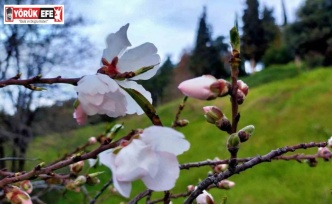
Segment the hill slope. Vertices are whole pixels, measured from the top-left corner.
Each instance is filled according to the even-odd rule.
[[[240,106],[241,117],[239,129],[252,123],[256,128],[253,138],[240,146],[239,157],[255,156],[259,154],[266,154],[271,150],[279,147],[314,141],[326,141],[331,134],[332,114],[331,102],[332,88],[331,84],[332,78],[332,69],[317,69],[316,70],[299,74],[295,77],[269,83],[250,89],[249,94],[244,104]],[[223,197],[227,196],[229,203],[332,203],[330,192],[332,185],[330,181],[331,169],[331,164],[320,160],[317,168],[311,168],[305,164],[300,164],[296,162],[276,161],[259,165],[229,179],[237,183],[233,189],[226,191],[214,189],[211,192],[218,204]],[[205,121],[202,110],[202,106],[214,104],[221,107],[228,117],[230,117],[230,109],[229,98],[222,98],[216,101],[204,102],[193,99],[189,99],[181,117],[190,120],[190,124],[186,127],[179,129],[191,143],[191,149],[179,157],[181,163],[205,160],[208,158],[212,159],[217,156],[221,158],[228,158],[229,155],[225,146],[227,135]],[[70,132],[65,135],[51,135],[42,138],[38,138],[30,145],[29,157],[40,158],[47,162],[73,149],[80,144],[84,143],[91,135],[97,135],[103,131],[104,125],[84,127],[77,131]],[[204,179],[210,169],[207,167],[181,171],[181,176],[174,191],[175,193],[184,192],[187,185],[197,183],[200,179]],[[120,135],[126,134],[129,130],[137,128],[145,128],[151,124],[145,116],[121,118],[119,122],[125,122],[125,129],[120,131]],[[175,114],[179,100],[158,108],[158,112],[165,126],[171,124]],[[73,199],[79,199],[78,203],[83,203],[81,194],[67,193],[66,196],[60,196],[57,203],[73,203]],[[100,203],[119,203],[120,198],[104,192]],[[143,190],[143,184],[139,181],[134,183],[133,195]],[[102,184],[93,188],[89,188],[92,197],[101,188]],[[316,153],[317,149],[298,152]],[[182,203],[184,199],[178,199],[172,203]],[[102,202],[110,198],[114,199],[107,202]],[[102,176],[106,179],[108,172]],[[86,171],[97,171],[92,169]],[[44,151],[46,147],[49,151]]]

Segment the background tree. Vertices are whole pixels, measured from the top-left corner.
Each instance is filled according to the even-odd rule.
[[[0,79],[7,79],[13,77],[18,73],[22,74],[20,78],[29,78],[34,77],[40,74],[44,75],[58,67],[63,67],[68,66],[72,67],[87,56],[87,50],[91,49],[91,46],[86,39],[75,34],[74,29],[83,24],[83,19],[80,17],[74,17],[67,5],[65,24],[61,25],[17,25],[13,24],[9,25],[0,24]],[[32,137],[31,126],[34,121],[35,114],[34,109],[45,100],[46,95],[42,92],[32,91],[28,88],[14,86],[16,87],[4,87],[5,94],[2,97],[1,108],[4,115],[3,124],[5,130],[12,133],[10,139],[1,133],[0,138],[0,152],[5,152],[5,141],[11,143],[6,145],[12,151],[11,156],[18,157],[24,157],[28,144]],[[41,0],[28,0],[24,1],[6,1],[6,4],[55,4],[56,2]],[[23,170],[24,164],[24,159],[17,162],[13,160],[12,165],[12,170]],[[4,2],[2,1],[0,6],[1,12],[0,21],[3,21],[3,7]]]
[[[218,78],[226,77],[230,75],[225,69],[221,60],[220,56],[220,52],[221,52],[220,48],[222,49],[225,47],[216,47],[215,44],[218,44],[218,38],[215,43],[211,38],[211,32],[209,27],[206,21],[206,7],[204,7],[202,16],[199,21],[199,26],[197,34],[196,43],[194,50],[190,59],[190,68],[195,76],[200,76],[204,74],[210,74]]]
[[[250,61],[252,72],[254,73],[257,62],[260,61],[264,53],[264,47],[260,46],[264,44],[264,31],[262,25],[261,19],[259,17],[259,4],[258,0],[246,0],[247,7],[244,11],[243,18],[242,16],[243,24],[242,30],[243,32],[241,40],[242,44],[241,51],[245,59]]]
[[[332,0],[307,0],[303,5],[297,12],[297,20],[288,27],[286,31],[288,43],[290,44],[295,51],[296,55],[298,55],[306,60],[308,65],[312,67],[316,66],[321,65],[327,66],[332,64],[332,31],[331,27],[332,23]]]

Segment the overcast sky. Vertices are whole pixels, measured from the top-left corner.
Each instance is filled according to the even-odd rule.
[[[207,8],[207,21],[212,27],[212,34],[213,38],[220,35],[227,36],[229,31],[234,24],[235,14],[237,13],[239,17],[239,24],[242,25],[241,19],[243,11],[245,7],[245,0],[128,0],[124,1],[118,0],[100,0],[96,1],[80,0],[70,0],[70,5],[72,10],[83,15],[87,19],[93,23],[85,28],[82,32],[89,35],[91,40],[96,47],[96,62],[100,63],[100,57],[105,44],[104,40],[108,33],[114,32],[127,23],[130,23],[128,34],[129,39],[134,47],[145,42],[151,42],[156,45],[163,61],[169,53],[172,57],[173,62],[177,62],[181,55],[184,49],[191,49],[194,45],[199,18],[202,13],[204,4]],[[260,7],[266,6],[274,9],[274,15],[278,23],[282,24],[282,17],[281,0],[260,0]],[[289,21],[295,20],[295,11],[303,2],[303,0],[285,0],[286,4],[287,13]]]

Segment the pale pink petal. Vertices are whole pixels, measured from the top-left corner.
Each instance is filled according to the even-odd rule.
[[[129,198],[132,187],[132,186],[131,182],[126,182],[118,181],[118,180],[114,178],[114,175],[113,177],[113,182],[114,186],[121,195],[127,198]]]
[[[125,197],[129,197],[130,196],[131,188],[131,182],[126,182],[120,181],[116,178],[116,174],[115,155],[113,154],[113,150],[107,150],[99,154],[100,163],[101,163],[107,167],[112,171],[113,183],[115,188],[117,189],[119,193]]]
[[[120,56],[127,48],[127,47],[131,46],[131,44],[128,39],[127,35],[127,31],[129,26],[129,24],[126,24],[126,25],[120,28],[116,33],[112,33],[107,36],[106,41],[107,46],[105,50],[104,48],[103,54],[103,58],[107,59],[110,63],[113,59],[113,58],[117,56],[120,57]]]
[[[122,149],[116,156],[115,162],[116,168],[116,176],[119,181],[132,181],[140,178],[149,173],[152,175],[156,174],[159,162],[156,154],[152,151],[150,147],[145,144],[140,140],[134,139],[130,144]]]
[[[159,69],[160,57],[157,53],[157,49],[154,44],[150,43],[144,43],[144,44],[129,50],[127,50],[119,60],[117,67],[120,73],[134,71],[140,68],[149,66],[156,65],[154,68],[144,73],[132,78],[133,80],[137,80],[139,79],[144,80],[149,79],[155,75]]]
[[[210,86],[212,83],[217,81],[218,80],[214,77],[210,75],[204,75],[202,76],[187,80],[179,84],[178,88],[184,95],[195,98],[203,100],[206,100],[217,96],[210,90]]]
[[[156,151],[160,151],[172,153],[176,155],[182,154],[183,152],[188,150],[190,146],[190,143],[186,140],[184,139],[184,135],[181,133],[169,127],[152,126],[143,130],[143,132],[141,135],[141,139],[147,144],[151,145],[155,152]]]
[[[159,161],[158,171],[154,177],[152,177],[148,174],[142,178],[142,180],[147,187],[148,188],[155,191],[163,191],[172,189],[175,185],[176,181],[179,176],[179,164],[175,155],[165,152],[161,152],[160,154],[159,152],[159,157],[160,163]]]
[[[105,114],[109,116],[110,117],[116,117],[123,116],[126,114],[127,108],[127,101],[125,95],[119,90],[113,93],[108,93],[104,95],[105,100],[100,108],[101,114]]]
[[[152,103],[152,100],[151,93],[146,90],[145,90],[143,86],[133,81],[129,81],[128,80],[124,81],[118,81],[118,84],[123,87],[128,88],[134,89],[140,93],[151,103]],[[139,115],[143,114],[144,112],[142,109],[136,102],[126,91],[122,90],[122,93],[125,95],[127,103],[127,114],[135,114],[135,113]]]
[[[87,115],[86,114],[82,108],[82,107],[83,106],[79,105],[78,106],[75,110],[73,114],[73,116],[76,120],[79,125],[81,125],[85,124],[87,119]]]

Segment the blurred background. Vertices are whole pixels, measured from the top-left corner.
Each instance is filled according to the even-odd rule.
[[[243,106],[240,107],[242,116],[240,125],[255,124],[257,137],[253,144],[246,144],[240,156],[253,156],[266,153],[270,150],[282,146],[312,141],[326,141],[331,134],[331,99],[332,89],[330,85],[332,78],[332,0],[244,0],[222,1],[215,0],[177,1],[130,0],[125,2],[119,1],[96,1],[92,2],[84,0],[58,1],[30,0],[20,1],[0,0],[0,80],[8,79],[22,72],[22,79],[34,77],[41,73],[44,77],[60,76],[67,78],[93,74],[100,68],[100,60],[105,44],[105,37],[110,33],[115,32],[122,26],[129,22],[128,38],[134,47],[146,42],[151,42],[155,44],[162,59],[160,71],[152,79],[139,82],[152,93],[154,104],[163,120],[171,123],[182,95],[177,88],[178,84],[184,80],[204,74],[211,74],[218,78],[229,79],[230,69],[228,62],[230,57],[229,30],[236,25],[241,33],[241,59],[240,76],[250,87],[249,95]],[[89,125],[82,128],[77,125],[72,116],[76,93],[71,85],[46,85],[47,91],[33,92],[23,87],[9,86],[1,89],[0,114],[0,159],[0,169],[7,167],[10,171],[28,170],[41,161],[50,162],[81,145],[92,135],[98,135],[104,131],[106,124],[114,124],[126,121],[122,135],[131,129],[148,127],[150,123],[144,116],[115,119],[104,116],[89,117]],[[289,162],[277,162],[266,166],[257,167],[257,171],[250,170],[239,176],[235,176],[237,186],[229,191],[215,192],[218,200],[226,196],[231,203],[332,203],[329,191],[332,186],[323,176],[329,169],[329,164],[309,171],[309,167]],[[230,115],[228,100],[223,99],[213,102],[199,102],[189,99],[188,110],[182,114],[192,123],[183,129],[192,144],[192,149],[179,159],[184,162],[204,160],[216,156],[228,158],[225,146],[226,137],[216,129],[205,122],[201,107],[212,103],[221,107]],[[65,25],[3,25],[3,4],[65,4]],[[54,188],[51,194],[38,196],[47,203],[86,203],[102,186],[92,187],[86,194],[68,192],[64,189]],[[186,185],[195,184],[207,175],[208,168],[185,172],[176,191],[183,192]],[[112,196],[118,204],[122,198],[110,192],[99,201],[112,203]],[[142,183],[137,183],[136,193],[143,189]],[[97,171],[86,167],[85,172]],[[272,200],[266,201],[266,195],[270,196]],[[26,158],[17,160],[7,157]],[[196,154],[204,149],[205,154]]]

